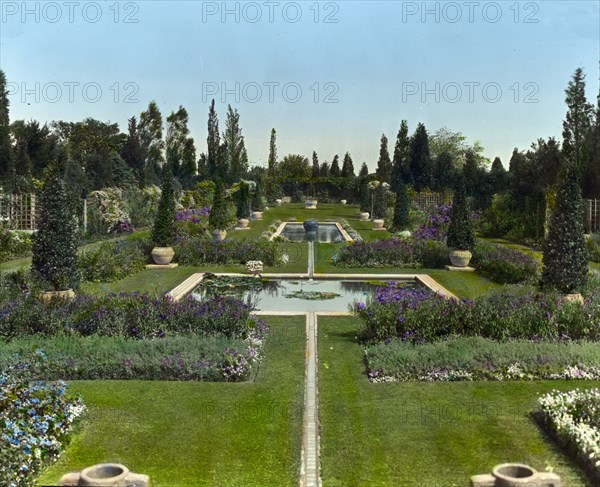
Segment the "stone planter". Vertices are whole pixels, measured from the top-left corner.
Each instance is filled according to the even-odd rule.
[[[155,263],[159,265],[168,265],[172,260],[174,256],[174,251],[172,247],[154,247],[151,252],[152,257]]]
[[[563,299],[568,302],[577,302],[581,303],[585,302],[583,296],[579,293],[568,293],[570,294],[566,294],[562,295]]]
[[[256,220],[262,220],[263,218],[263,212],[259,211],[254,211],[253,214],[253,218]]]
[[[369,212],[361,212],[360,215],[360,220],[363,221],[368,221],[370,216]]]
[[[305,202],[305,208],[308,209],[317,209],[317,202],[319,202],[315,199],[306,199]]]
[[[347,200],[343,199],[339,202],[343,205],[346,205],[347,204]]]
[[[282,202],[282,199],[276,199],[275,202],[277,206],[281,206]]]
[[[39,296],[39,298],[42,302],[47,303],[54,300],[63,300],[67,301],[75,298],[75,293],[73,289],[65,289],[67,290],[52,291],[42,292]]]
[[[224,240],[227,234],[227,231],[225,230],[213,230],[211,233],[215,241],[219,242]]]
[[[450,261],[454,267],[467,267],[472,257],[471,251],[465,250],[453,250],[451,249],[449,253]]]
[[[238,220],[238,228],[241,229],[247,229],[249,225],[249,220],[244,218]]]
[[[541,473],[532,468],[527,465],[514,463],[508,463],[495,466],[491,474],[471,476],[471,487],[529,487],[533,486],[538,487],[562,487],[561,479],[556,474],[550,473]]]
[[[384,227],[384,220],[382,219],[376,219],[372,221],[373,225],[373,230],[382,230]]]
[[[119,464],[107,463],[105,464],[98,464],[84,469],[79,473],[70,473],[62,477],[60,481],[60,486],[83,486],[106,487],[128,487],[132,486],[139,487],[150,487],[150,479],[147,475],[132,473],[126,466]]]
[[[303,222],[303,225],[305,232],[316,232],[318,228],[319,224],[318,221],[314,220],[307,220]]]

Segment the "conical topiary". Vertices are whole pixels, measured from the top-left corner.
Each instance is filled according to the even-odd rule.
[[[589,271],[586,253],[583,222],[583,208],[580,188],[575,169],[567,167],[564,171],[558,185],[555,205],[549,221],[548,234],[543,247],[543,256],[542,287],[556,289],[563,293],[571,293],[578,292],[587,281]]]
[[[472,250],[474,246],[474,235],[471,223],[469,218],[466,197],[466,192],[463,177],[459,176],[456,181],[450,216],[450,221],[447,236],[447,247],[454,250]]]
[[[256,183],[251,205],[253,211],[263,212],[265,207],[264,202],[262,183],[261,183],[260,178]]]
[[[385,219],[386,215],[386,203],[385,188],[382,181],[374,190],[373,212],[372,219]]]
[[[225,189],[221,180],[217,178],[215,185],[215,191],[209,219],[209,227],[213,230],[226,230],[229,223],[229,219],[227,214]]]
[[[158,247],[169,247],[174,243],[177,231],[175,217],[176,217],[175,194],[173,184],[173,178],[172,174],[169,170],[165,170],[161,187],[161,194],[157,213],[151,235],[152,242]]]
[[[77,225],[71,200],[67,194],[64,182],[60,177],[56,168],[52,167],[48,172],[40,196],[39,202],[40,211],[38,221],[38,229],[32,246],[32,274],[45,286],[50,286],[56,291],[76,287],[78,283],[77,256]]]
[[[405,183],[401,178],[397,178],[396,197],[394,209],[393,228],[394,230],[399,231],[405,229],[409,223],[409,199]]]
[[[236,197],[236,215],[238,219],[245,219],[249,218],[251,213],[250,200],[250,189],[249,184],[242,180],[239,184],[239,190],[235,193]]]

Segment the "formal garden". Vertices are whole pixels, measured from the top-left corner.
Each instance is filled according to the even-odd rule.
[[[268,168],[236,169],[242,153],[229,153],[227,166],[210,141],[211,120],[215,121],[214,100],[209,111],[209,152],[191,173],[172,153],[164,165],[124,166],[135,137],[130,134],[117,169],[135,180],[127,186],[92,184],[83,192],[69,186],[72,168],[59,158],[30,179],[36,198],[35,232],[12,229],[10,214],[0,222],[0,485],[77,485],[84,468],[110,462],[98,475],[114,476],[124,464],[141,487],[149,478],[154,486],[377,485],[442,486],[482,485],[497,464],[510,463],[511,476],[548,486],[559,477],[565,486],[599,485],[600,469],[600,237],[586,233],[580,170],[566,150],[548,192],[541,230],[524,228],[525,217],[507,222],[515,207],[498,205],[498,199],[518,197],[514,173],[486,169],[476,150],[465,149],[463,164],[452,164],[451,151],[440,152],[433,167],[451,169],[448,180],[421,172],[430,150],[422,123],[411,138],[403,122],[392,164],[383,137],[377,173],[369,173],[366,163],[357,177],[348,153],[340,170],[337,155],[328,167],[294,154],[278,161],[272,130]],[[490,201],[473,192],[473,160],[477,176],[497,185]],[[229,107],[227,137],[239,115]],[[76,139],[57,146],[72,152]],[[16,191],[26,178],[12,178]],[[146,160],[152,160],[152,147],[146,147]]]

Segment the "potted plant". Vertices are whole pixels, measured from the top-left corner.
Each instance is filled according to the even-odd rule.
[[[575,169],[568,165],[561,175],[557,188],[555,205],[549,219],[547,237],[544,242],[543,249],[543,266],[541,283],[544,288],[555,289],[562,293],[566,300],[583,302],[583,299],[579,291],[587,283],[589,269],[587,259],[583,222],[583,209],[580,186]]]
[[[264,204],[264,200],[262,192],[262,185],[259,179],[256,184],[252,199],[252,204],[251,204],[253,212],[253,216],[255,220],[263,220],[263,213],[265,208]]]
[[[317,209],[317,205],[318,201],[316,198],[310,197],[305,199],[305,208],[308,209]]]
[[[374,186],[373,205],[373,230],[384,230],[384,220],[386,212],[385,189],[386,191],[385,183],[373,182],[378,184]]]
[[[158,209],[151,235],[151,240],[154,244],[151,254],[155,263],[159,265],[169,265],[174,256],[174,251],[172,247],[176,237],[176,211],[175,194],[173,184],[173,175],[167,168],[164,172]]]
[[[209,227],[215,240],[217,241],[221,241],[225,239],[227,233],[226,229],[228,226],[229,220],[227,214],[225,189],[221,180],[217,179],[215,186],[215,190],[213,202],[209,218]]]
[[[245,181],[241,181],[238,186],[238,190],[236,192],[236,216],[238,219],[238,229],[247,229],[249,224],[249,219],[251,215],[250,196],[250,189],[249,185]]]
[[[449,254],[452,265],[456,267],[464,268],[468,266],[472,256],[471,250],[474,245],[474,234],[468,214],[465,185],[462,177],[458,177],[456,183],[450,216],[450,221],[447,236],[447,245],[450,251]]]
[[[32,275],[48,290],[40,296],[42,300],[50,300],[56,298],[71,298],[75,296],[73,289],[77,284],[78,280],[77,259],[77,225],[71,199],[67,193],[64,182],[59,176],[57,168],[53,166],[47,172],[39,200],[40,210],[38,221],[38,231],[32,247]]]

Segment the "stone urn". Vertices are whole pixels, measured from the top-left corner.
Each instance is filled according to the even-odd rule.
[[[514,463],[505,463],[494,467],[491,474],[471,476],[471,487],[562,487],[561,479],[555,474],[551,473],[541,473],[532,468],[527,465]]]
[[[308,209],[317,209],[317,202],[319,202],[315,199],[306,199],[305,202],[305,208]]]
[[[360,215],[360,220],[363,221],[368,221],[370,216],[369,212],[361,212]]]
[[[455,267],[467,267],[472,257],[471,251],[466,250],[462,250],[450,249],[449,255],[451,263]]]
[[[277,206],[281,206],[282,202],[282,199],[276,199],[275,202]]]
[[[107,463],[103,464],[98,464],[84,469],[80,472],[72,473],[63,476],[60,481],[60,486],[78,486],[111,487],[151,487],[150,479],[147,475],[130,472],[128,468],[120,464]]]
[[[227,234],[227,231],[225,230],[213,230],[211,233],[215,241],[219,242],[224,240]]]
[[[238,229],[248,229],[249,227],[249,220],[245,218],[242,218],[238,220]]]
[[[170,264],[174,256],[174,251],[172,247],[154,247],[151,252],[152,257],[155,263],[159,265],[166,265]]]
[[[382,230],[384,227],[384,220],[382,219],[374,219],[372,223],[373,223],[373,230]]]
[[[310,219],[312,220],[307,220],[303,222],[303,225],[305,232],[316,232],[318,228],[319,224],[317,220],[314,220]]]
[[[263,212],[261,211],[254,211],[253,214],[253,218],[256,220],[262,220],[263,218]]]
[[[346,205],[347,204],[347,200],[345,199],[343,199],[339,202],[343,205]]]
[[[67,301],[75,298],[75,293],[73,289],[69,288],[70,289],[55,291],[48,291],[40,293],[39,298],[43,303],[48,303],[55,300],[62,300]]]

